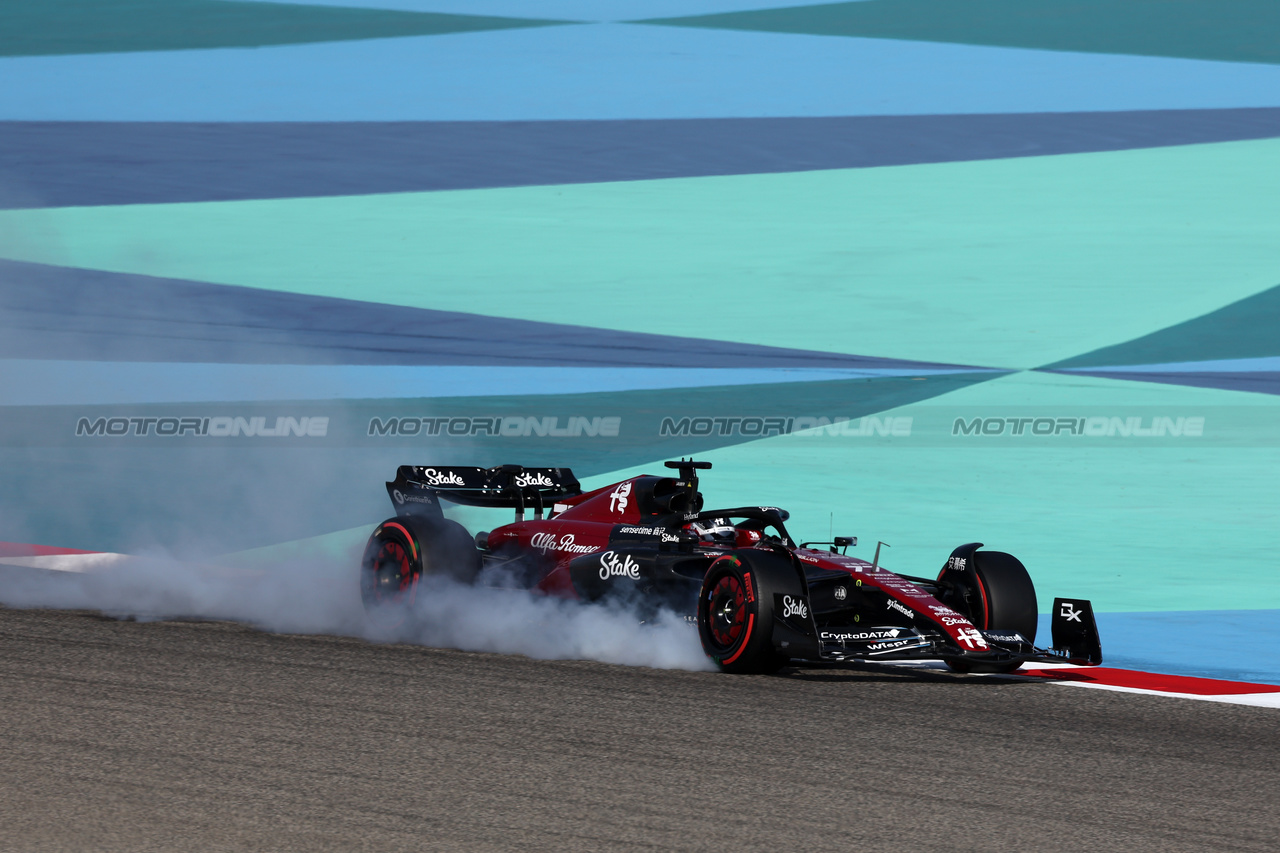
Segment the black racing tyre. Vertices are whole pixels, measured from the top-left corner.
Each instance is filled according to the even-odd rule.
[[[419,582],[424,574],[447,576],[463,583],[472,583],[480,570],[481,558],[472,538],[460,524],[447,519],[429,520],[397,517],[384,521],[372,533],[364,551],[360,574],[361,594],[365,609],[393,622],[403,619],[415,599]]]
[[[697,622],[703,649],[722,671],[732,673],[771,673],[786,665],[791,658],[775,649],[772,641],[775,593],[789,591],[794,584],[794,570],[789,562],[769,552],[744,550],[716,559],[710,566],[702,582],[697,609]]]
[[[424,556],[424,573],[428,575],[446,575],[459,583],[470,584],[474,582],[481,569],[482,557],[476,546],[475,539],[460,523],[447,519],[440,519],[433,522],[415,521],[417,528],[420,532],[419,540]]]
[[[943,597],[943,602],[966,617],[980,630],[1017,631],[1034,645],[1038,622],[1038,606],[1033,582],[1026,568],[1016,557],[1003,552],[979,551],[973,553],[971,570],[958,571],[945,566],[937,580],[951,583],[951,592]],[[947,661],[948,667],[961,672],[1014,672],[1022,663],[989,664],[963,661]]]
[[[384,622],[397,623],[404,619],[413,603],[422,571],[421,553],[410,525],[398,518],[388,520],[379,525],[370,536],[363,555],[360,572],[360,585],[362,601],[367,612]]]

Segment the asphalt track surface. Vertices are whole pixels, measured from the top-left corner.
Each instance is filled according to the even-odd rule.
[[[344,638],[272,635],[224,622],[118,622],[89,613],[0,610],[0,847],[4,850],[838,850],[1274,850],[1280,824],[1274,805],[1280,781],[1275,710],[996,679],[872,670],[790,670],[773,677],[734,677],[374,644]]]

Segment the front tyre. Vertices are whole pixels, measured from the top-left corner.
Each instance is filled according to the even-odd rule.
[[[980,630],[1018,631],[1031,645],[1035,642],[1038,620],[1038,606],[1033,582],[1024,565],[1014,556],[1002,552],[974,551],[969,569],[955,570],[948,564],[939,575],[939,582],[949,584],[949,592],[942,597],[943,602],[966,617]],[[989,664],[972,661],[950,661],[946,662],[951,669],[961,672],[1006,673],[1016,671],[1022,663]]]
[[[732,673],[766,673],[776,671],[789,661],[789,657],[775,649],[772,642],[774,593],[785,588],[785,578],[777,577],[780,571],[795,572],[773,553],[740,552],[715,559],[705,574],[699,595],[697,620],[700,638],[705,652],[722,671]]]

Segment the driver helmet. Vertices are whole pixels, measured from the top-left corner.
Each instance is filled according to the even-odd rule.
[[[737,529],[724,518],[715,518],[692,523],[688,528],[704,542],[734,546],[737,540]]]

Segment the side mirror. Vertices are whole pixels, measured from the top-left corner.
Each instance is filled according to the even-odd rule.
[[[857,537],[834,537],[832,542],[803,542],[798,546],[801,548],[806,548],[811,545],[829,545],[829,552],[835,554],[838,548],[846,549],[857,545]],[[782,511],[785,518],[785,511]],[[843,554],[844,552],[838,552]]]

